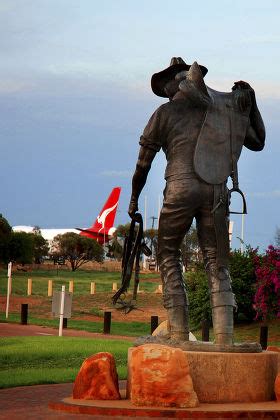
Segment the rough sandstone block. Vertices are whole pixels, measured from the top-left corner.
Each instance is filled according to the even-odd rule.
[[[104,352],[100,352],[88,358],[84,361],[76,378],[74,383],[73,394],[73,399],[80,399],[111,400],[117,400],[121,399],[118,386],[118,378],[114,358],[111,353]]]
[[[276,399],[280,404],[280,372],[279,372],[276,378],[275,383],[274,389],[276,398]]]
[[[193,388],[193,383],[190,375],[187,354],[178,348],[174,348],[158,344],[145,344],[141,346],[133,348],[131,352],[129,380],[129,392],[132,404],[139,406],[187,407],[195,407],[199,404],[196,393]]]
[[[280,354],[280,347],[276,346],[268,346],[266,350],[266,351],[270,351],[279,352]]]

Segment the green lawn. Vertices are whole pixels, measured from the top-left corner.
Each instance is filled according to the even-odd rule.
[[[30,337],[0,338],[0,387],[6,387],[46,383],[56,383],[73,381],[84,359],[92,354],[102,351],[107,351],[115,355],[120,379],[124,379],[126,375],[127,350],[131,343],[111,340],[109,335],[104,340],[98,339],[59,337]],[[12,291],[12,297],[17,298],[19,304],[26,301],[27,287],[27,278],[33,278],[33,298],[30,304],[28,322],[33,324],[58,328],[59,320],[51,318],[51,298],[47,298],[48,280],[53,280],[55,290],[61,290],[61,285],[66,283],[68,291],[68,280],[74,280],[74,288],[72,317],[68,322],[68,328],[76,329],[99,333],[103,331],[103,308],[112,308],[112,283],[117,282],[120,286],[120,273],[87,271],[80,270],[74,273],[66,270],[49,270],[38,270],[31,273],[17,272],[13,274]],[[117,322],[112,319],[111,334],[122,335],[133,337],[150,334],[150,322]],[[259,342],[260,327],[261,323],[254,322],[250,324],[236,325],[234,330],[235,342]],[[138,295],[138,307],[143,310],[148,307],[157,308],[161,303],[161,296],[154,293]],[[153,292],[157,286],[158,272],[145,275],[141,275],[140,288],[146,292]],[[280,346],[280,320],[268,322],[269,329],[268,344]],[[0,295],[6,296],[7,276],[6,270],[0,270]],[[8,322],[20,322],[20,317],[18,307],[9,313]],[[90,284],[93,280],[96,284],[96,295],[90,295]],[[5,308],[0,314],[0,321],[5,322]],[[201,339],[201,331],[193,331],[197,339]],[[95,315],[94,321],[89,321],[88,315]],[[213,333],[210,329],[210,340]],[[148,281],[155,278],[155,282]]]
[[[27,295],[27,286],[28,278],[32,278],[32,295],[39,296],[47,296],[48,284],[48,280],[53,280],[53,290],[61,290],[61,285],[66,285],[66,290],[68,290],[68,285],[70,280],[74,280],[74,295],[78,296],[83,295],[89,295],[91,282],[96,282],[96,292],[112,292],[112,283],[117,283],[119,288],[121,281],[121,274],[120,272],[86,271],[81,269],[74,272],[65,269],[55,270],[44,270],[40,269],[32,272],[21,272],[14,271],[12,278],[12,292],[14,295],[23,296]],[[141,274],[141,281],[140,286],[141,290],[148,292],[154,291],[159,283],[153,283],[145,281],[151,278],[155,278],[159,279],[159,273],[150,273],[148,274]],[[0,272],[0,295],[5,295],[7,292],[7,271],[2,269]]]
[[[1,338],[0,343],[0,388],[4,388],[23,385],[54,383],[72,382],[75,378],[83,361],[92,354],[105,351],[114,355],[120,380],[125,379],[127,374],[127,351],[131,344],[130,342],[122,342],[114,340],[98,340],[83,338],[57,337],[14,337],[10,338]]]
[[[142,335],[146,335],[150,333],[150,324],[148,323],[138,322],[134,321],[130,322],[122,322],[112,321],[111,326],[111,335],[122,335],[126,336],[137,337]],[[84,320],[75,320],[69,319],[67,325],[68,328],[85,331],[99,333],[103,333],[103,321],[97,322],[88,321]],[[59,321],[58,319],[51,319],[37,318],[29,315],[28,320],[29,324],[51,327],[58,329]],[[1,313],[0,316],[0,322],[13,322],[20,323],[20,315],[11,313],[6,321],[5,314]]]
[[[127,374],[127,351],[133,342],[112,340],[107,335],[106,339],[97,339],[61,337],[51,337],[22,337],[0,338],[0,388],[35,384],[54,383],[73,382],[84,359],[91,355],[103,351],[111,352],[115,357],[118,373],[120,379],[125,379]],[[251,325],[237,326],[235,329],[235,342],[241,342],[247,341],[251,342],[258,341],[259,335],[259,324],[249,324]],[[280,346],[279,333],[279,323],[272,321],[269,325],[269,345],[276,345]],[[202,338],[198,330],[195,334],[198,339]],[[124,334],[124,330],[120,329],[119,333]]]

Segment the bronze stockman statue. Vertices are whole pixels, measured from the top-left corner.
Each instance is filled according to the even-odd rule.
[[[167,164],[165,173],[166,185],[163,205],[160,216],[158,238],[158,258],[163,285],[163,302],[167,312],[170,337],[176,340],[187,341],[189,333],[188,322],[188,301],[182,271],[180,245],[195,217],[200,246],[202,250],[210,291],[215,344],[231,345],[233,341],[233,310],[236,304],[231,287],[231,281],[228,267],[229,249],[228,219],[229,211],[229,191],[226,185],[228,177],[232,177],[234,191],[240,192],[238,184],[237,163],[243,145],[254,151],[263,150],[265,138],[265,128],[256,103],[255,92],[248,83],[241,81],[235,83],[230,93],[218,92],[206,86],[203,79],[207,72],[206,68],[195,63],[190,66],[179,57],[172,59],[168,68],[152,76],[151,83],[154,94],[171,100],[158,108],[151,117],[140,139],[140,151],[132,183],[132,193],[129,208],[129,214],[132,218],[138,209],[138,198],[146,182],[147,176],[156,153],[162,148],[166,156]],[[244,212],[246,212],[246,204],[244,199]]]

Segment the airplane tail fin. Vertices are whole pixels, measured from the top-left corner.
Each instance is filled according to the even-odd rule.
[[[97,218],[90,229],[88,230],[93,230],[99,232],[104,232],[104,230],[108,231],[111,227],[113,227],[114,222],[120,195],[121,189],[120,187],[115,187],[112,191]]]

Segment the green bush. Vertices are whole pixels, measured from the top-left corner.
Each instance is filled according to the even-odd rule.
[[[189,302],[189,308],[190,324],[192,329],[200,328],[201,322],[204,319],[211,320],[211,310],[210,303],[209,290],[206,275],[204,269],[197,268],[195,271],[188,272],[186,275],[186,283],[188,292]]]
[[[250,247],[247,247],[244,253],[236,250],[231,253],[230,258],[230,271],[232,282],[232,287],[237,303],[237,309],[235,313],[235,322],[244,321],[253,321],[255,317],[255,311],[253,307],[255,291],[256,289],[256,279],[253,260],[257,252]],[[204,268],[196,268],[196,271],[191,271],[186,274],[186,284],[188,289],[190,321],[192,327],[199,327],[203,319],[211,320],[211,314],[210,301],[207,278]]]
[[[256,250],[253,250],[249,245],[243,254],[238,250],[233,251],[230,256],[230,270],[232,281],[232,287],[237,303],[237,309],[235,313],[235,320],[240,321],[244,320],[249,321],[253,321],[256,313],[253,307],[255,291],[256,289],[256,279],[254,265],[254,258],[256,254]]]

